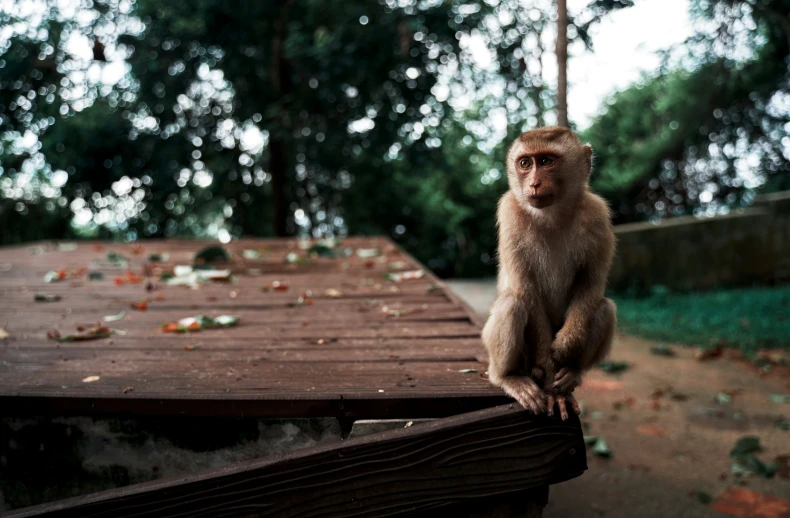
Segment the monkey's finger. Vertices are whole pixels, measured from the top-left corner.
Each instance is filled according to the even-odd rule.
[[[560,397],[559,399],[558,397],[557,403],[559,407],[561,418],[564,421],[568,419],[568,414],[566,406],[566,402],[564,397]]]
[[[566,397],[567,401],[570,403],[573,410],[576,415],[580,415],[581,414],[581,410],[579,405],[574,396],[570,394],[569,393]]]
[[[548,406],[547,415],[549,416],[553,416],[553,410],[555,403],[555,397],[553,394],[549,394],[547,398],[547,408]]]

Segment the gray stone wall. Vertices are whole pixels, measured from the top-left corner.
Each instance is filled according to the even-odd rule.
[[[772,284],[790,281],[790,191],[759,196],[754,206],[728,215],[702,219],[690,216],[670,219],[657,223],[638,223],[615,226],[618,247],[609,280],[609,288],[616,291],[631,290],[641,291],[656,285],[666,286],[675,291],[704,290],[719,287],[749,286],[757,284]]]

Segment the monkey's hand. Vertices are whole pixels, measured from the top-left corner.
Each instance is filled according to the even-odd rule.
[[[557,334],[551,346],[551,355],[556,365],[571,366],[576,366],[579,362],[581,352],[578,339],[573,337],[563,327]]]
[[[566,367],[562,367],[556,374],[552,387],[557,393],[567,395],[571,394],[582,382],[581,371]]]
[[[546,411],[547,409],[544,393],[533,380],[528,377],[518,377],[510,376],[501,380],[500,386],[507,394],[517,400],[525,409],[530,411],[537,415]]]
[[[548,414],[549,416],[553,415],[553,408],[555,403],[557,404],[560,411],[561,419],[564,421],[568,419],[568,415],[566,403],[570,403],[572,409],[576,415],[580,415],[581,410],[574,396],[570,393],[557,395],[553,392],[548,394]]]

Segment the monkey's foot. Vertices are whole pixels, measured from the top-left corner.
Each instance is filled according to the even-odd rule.
[[[570,405],[575,414],[580,415],[581,410],[575,398],[572,394],[562,395],[558,396],[552,393],[547,396],[548,402],[548,415],[552,417],[555,403],[558,405],[561,418],[563,421],[567,420],[569,416],[567,411],[566,400]]]
[[[517,400],[525,409],[530,411],[537,415],[546,411],[545,395],[534,381],[526,377],[510,377],[502,380],[501,386],[507,394]]]
[[[579,371],[570,369],[566,367],[562,367],[556,374],[552,387],[557,393],[564,394],[570,394],[582,383],[581,372]]]

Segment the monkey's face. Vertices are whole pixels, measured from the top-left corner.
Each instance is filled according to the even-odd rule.
[[[591,149],[587,146],[583,146],[577,136],[567,128],[557,127],[546,127],[523,133],[511,146],[507,159],[507,168],[510,187],[521,205],[526,208],[545,209],[556,204],[576,199],[586,184],[590,169]]]

